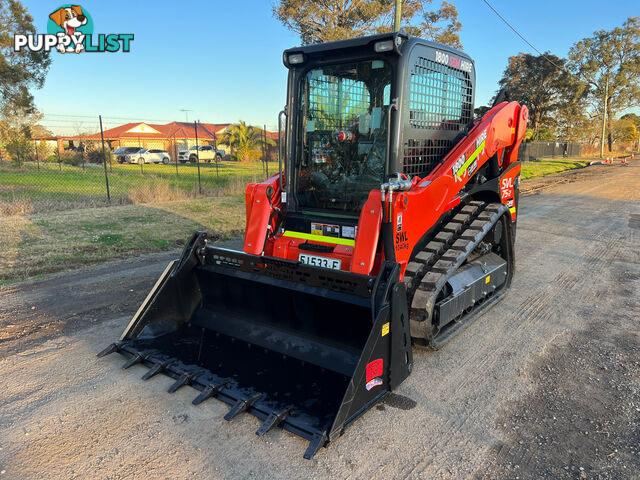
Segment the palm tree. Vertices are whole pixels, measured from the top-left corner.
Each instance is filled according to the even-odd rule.
[[[238,123],[230,125],[221,135],[218,143],[229,146],[235,152],[235,156],[241,161],[248,162],[252,156],[259,152],[265,142],[262,130],[254,126],[248,125],[243,121],[239,121]],[[275,142],[270,138],[266,137],[266,146],[274,146]]]

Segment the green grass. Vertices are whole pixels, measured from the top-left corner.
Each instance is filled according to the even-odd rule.
[[[547,158],[523,162],[522,165],[521,179],[525,180],[534,177],[540,177],[572,169],[581,168],[589,164],[590,160],[575,158],[564,158],[562,159],[548,158]]]
[[[76,167],[63,166],[62,172],[57,171],[58,165],[41,165],[40,173],[32,165],[19,169],[0,166],[0,200],[11,201],[21,191],[34,205],[42,207],[9,216],[0,216],[0,286],[29,278],[39,278],[53,273],[120,258],[181,247],[195,229],[209,230],[214,238],[226,238],[240,235],[244,229],[244,187],[247,182],[263,178],[260,164],[229,164],[220,165],[220,178],[215,178],[215,169],[208,165],[202,167],[203,185],[215,190],[213,197],[178,196],[177,200],[171,196],[171,188],[192,191],[197,173],[195,167],[179,165],[180,176],[176,179],[173,165],[144,166],[144,175],[139,175],[139,166],[114,166],[110,178],[114,192],[127,192],[129,200],[108,207],[96,202],[95,208],[55,209],[55,202],[60,202],[60,195],[68,195],[71,200],[84,207],[87,198],[102,199],[104,184],[104,171],[99,167],[88,167],[84,173]],[[522,179],[542,176],[584,166],[590,161],[578,159],[544,159],[522,163]],[[138,192],[147,189],[147,198]],[[149,201],[134,203],[136,198]],[[38,205],[38,198],[45,199]]]
[[[202,194],[198,190],[198,167],[191,164],[179,164],[177,176],[175,165],[144,165],[141,172],[140,165],[124,165],[114,164],[108,171],[110,192],[113,204],[147,203],[223,194],[228,192],[239,193],[247,182],[264,179],[261,163],[250,163],[220,162],[217,172],[214,164],[201,164],[200,171]],[[104,168],[100,165],[87,165],[84,171],[81,167],[53,164],[40,164],[40,170],[33,162],[19,167],[0,163],[0,206],[26,204],[18,213],[23,213],[74,208],[87,205],[94,206],[106,205],[106,186]]]
[[[182,247],[194,230],[201,229],[208,230],[214,238],[229,238],[243,234],[245,218],[242,193],[224,197],[202,198],[181,201],[161,202],[151,205],[138,205],[134,204],[8,216],[0,216],[0,243],[2,247],[0,258],[0,286],[18,281],[115,259]]]

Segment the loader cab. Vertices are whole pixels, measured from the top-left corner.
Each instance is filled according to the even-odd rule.
[[[472,60],[460,51],[400,33],[392,33],[289,49],[284,52],[284,63],[289,69],[285,140],[285,155],[289,214],[298,212],[307,217],[315,215],[356,220],[371,190],[376,189],[396,172],[423,177],[435,168],[454,145],[453,140],[472,122],[475,74]]]

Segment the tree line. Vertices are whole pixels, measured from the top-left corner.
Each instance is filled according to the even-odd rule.
[[[561,139],[588,143],[593,145],[601,144],[611,152],[615,143],[633,143],[638,141],[640,129],[640,116],[633,113],[622,114],[631,108],[640,106],[640,17],[629,17],[622,25],[611,30],[600,30],[574,44],[565,59],[548,52],[538,55],[523,53],[510,57],[507,66],[499,83],[499,88],[504,90],[503,95],[527,105],[530,111],[530,128],[526,134],[530,140],[554,140]],[[477,115],[487,110],[487,106],[476,109]]]

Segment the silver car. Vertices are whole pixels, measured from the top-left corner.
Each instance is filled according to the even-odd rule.
[[[154,149],[141,148],[137,152],[131,153],[126,156],[127,163],[136,163],[140,164],[147,163],[153,163],[157,164],[160,163],[167,164],[171,161],[171,157],[167,151],[159,149]]]

